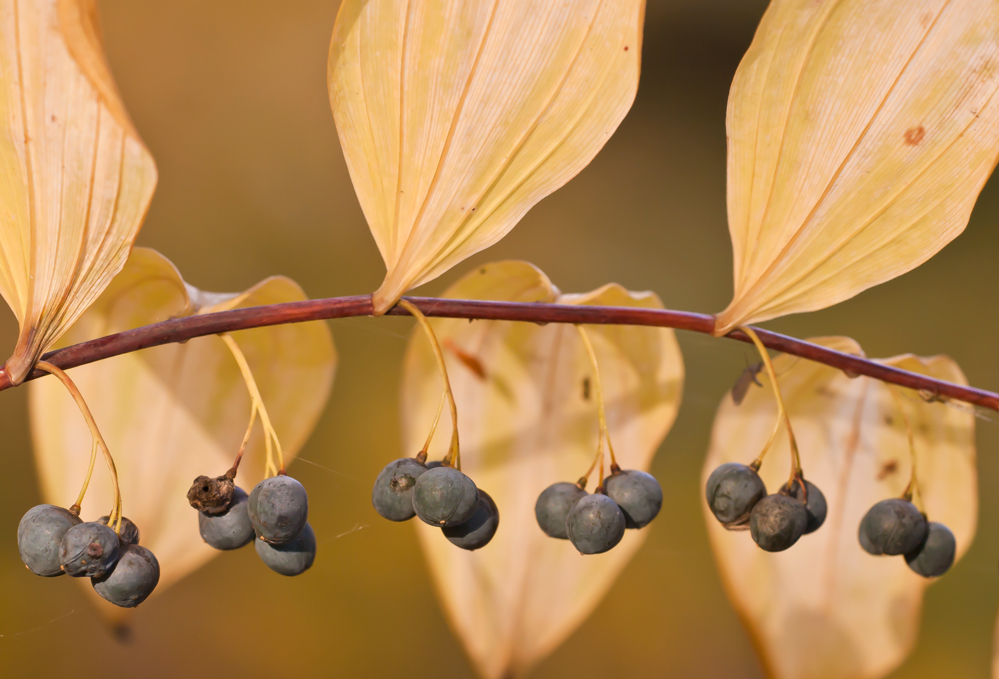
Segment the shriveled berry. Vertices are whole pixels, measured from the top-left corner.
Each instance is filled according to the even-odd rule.
[[[150,595],[157,585],[160,577],[160,568],[157,559],[149,549],[133,543],[124,549],[120,558],[110,571],[104,575],[92,579],[93,588],[104,599],[117,606],[125,608],[133,608],[139,605]]]
[[[280,475],[265,479],[255,486],[249,497],[248,504],[248,514],[256,534],[263,540],[272,544],[281,544],[293,541],[303,529],[306,524],[308,516],[308,497],[305,489],[300,482],[286,475]]]
[[[218,550],[232,550],[240,548],[250,543],[255,538],[255,531],[248,515],[248,496],[242,488],[235,487],[232,499],[227,510],[220,514],[207,514],[199,512],[199,523],[200,535],[207,544]]]
[[[911,552],[919,547],[925,539],[928,531],[926,519],[912,503],[904,499],[895,498],[877,502],[864,516],[859,527],[859,541],[864,550],[873,555],[901,555]]]
[[[622,470],[611,474],[604,482],[605,493],[616,503],[624,514],[627,528],[638,529],[645,527],[659,514],[663,500],[662,487],[652,475],[640,470]]]
[[[402,458],[389,463],[379,474],[375,482],[372,493],[372,504],[380,516],[392,521],[405,521],[414,517],[413,500],[413,490],[419,477],[426,471],[428,467],[413,458]]]
[[[417,516],[428,524],[443,527],[459,525],[470,519],[478,509],[478,491],[473,481],[466,475],[454,468],[441,466],[427,471],[417,479],[413,495],[413,505]]]
[[[750,531],[753,539],[759,547],[769,552],[777,552],[785,550],[792,546],[804,533],[808,520],[805,504],[799,500],[784,494],[767,495],[755,505],[750,515]]]
[[[708,505],[717,520],[730,529],[742,527],[748,522],[753,508],[767,493],[764,483],[755,470],[748,466],[737,463],[726,463],[715,469],[710,475],[706,485],[706,497]]]
[[[587,492],[574,483],[561,482],[550,485],[539,496],[535,506],[536,519],[543,532],[550,537],[560,539],[568,539],[566,521],[570,510],[578,501],[587,496]]]
[[[198,511],[209,514],[223,513],[231,501],[235,486],[234,482],[235,470],[229,470],[226,474],[216,477],[200,476],[195,479],[187,494],[189,504]]]
[[[48,577],[58,576],[64,574],[60,567],[59,550],[62,539],[67,531],[74,526],[82,523],[81,519],[75,514],[66,509],[48,504],[43,504],[30,508],[20,521],[17,534],[20,557],[27,568],[37,575]]]
[[[114,530],[102,523],[94,522],[84,522],[76,525],[67,530],[61,541],[59,554],[61,569],[73,577],[99,577],[110,571],[119,557],[120,545],[118,537]]]
[[[823,493],[813,484],[806,480],[805,485],[807,492],[806,512],[808,520],[804,534],[809,534],[817,530],[825,521],[828,511],[827,503]],[[792,496],[801,501],[804,499],[804,494],[800,483],[794,482],[792,488]]]
[[[468,521],[454,526],[447,526],[442,529],[444,536],[453,544],[465,550],[474,551],[487,545],[491,540],[497,531],[499,522],[499,514],[498,509],[493,500],[485,491],[478,489],[478,509]]]
[[[933,522],[928,522],[927,536],[920,546],[905,555],[905,560],[911,570],[924,577],[929,578],[942,576],[954,563],[956,552],[956,541],[952,532],[944,524]]]
[[[257,553],[267,566],[279,574],[290,576],[300,575],[311,567],[315,558],[317,546],[315,535],[310,525],[307,523],[295,539],[289,542],[281,544],[270,544],[262,540],[255,540],[255,546]]]
[[[125,547],[132,544],[139,544],[140,533],[138,528],[131,520],[126,517],[122,517],[120,530],[118,533],[120,549],[124,550]],[[97,522],[107,524],[109,516],[102,516]],[[114,523],[110,526],[114,530]]]
[[[601,493],[595,493],[582,498],[571,508],[566,521],[566,530],[569,539],[581,554],[599,554],[610,550],[620,542],[626,530],[626,520],[622,511],[612,499]]]

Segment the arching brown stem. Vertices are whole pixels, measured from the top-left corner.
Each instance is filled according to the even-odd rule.
[[[42,359],[64,370],[146,348],[188,340],[198,337],[259,327],[301,322],[372,315],[371,296],[366,295],[302,301],[247,308],[174,319],[114,334],[47,353]],[[500,302],[414,297],[406,297],[408,301],[416,306],[428,317],[518,321],[540,323],[604,324],[666,327],[712,335],[714,316],[682,311],[600,306]],[[960,401],[999,412],[999,394],[939,380],[758,328],[754,328],[762,343],[768,348],[840,369],[850,375],[865,376],[921,392],[926,398]],[[13,386],[5,371],[0,370],[0,391]],[[749,343],[750,339],[738,330],[724,337]],[[409,315],[398,306],[389,311],[389,315]],[[34,379],[47,373],[35,369],[27,379]]]

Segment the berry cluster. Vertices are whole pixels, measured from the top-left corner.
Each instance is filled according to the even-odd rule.
[[[402,458],[389,463],[379,474],[373,486],[372,504],[380,516],[392,521],[405,521],[417,516],[427,524],[441,528],[444,535],[451,543],[462,549],[473,551],[486,546],[496,533],[499,522],[499,512],[493,500],[485,491],[478,489],[472,479],[457,469],[441,462],[425,463],[426,454],[422,452],[414,458]]]
[[[139,530],[128,518],[118,516],[117,521],[105,516],[94,522],[83,522],[76,511],[47,504],[32,507],[20,521],[17,534],[20,557],[27,568],[38,576],[53,577],[67,574],[73,577],[90,577],[94,590],[108,602],[124,608],[135,608],[148,597],[159,581],[160,571],[158,561],[151,551],[139,545]]]
[[[541,530],[551,538],[568,539],[581,554],[599,554],[610,550],[622,540],[626,529],[640,529],[649,524],[659,513],[664,499],[661,486],[651,474],[638,470],[622,470],[613,464],[611,473],[592,495],[585,490],[585,478],[576,483],[560,482],[547,487],[539,496],[535,508],[535,515]]]
[[[859,526],[859,541],[864,550],[873,555],[903,556],[910,569],[925,578],[938,577],[944,574],[954,562],[956,553],[956,541],[952,532],[943,524],[929,521],[907,497],[883,500],[877,503],[866,513]]]
[[[778,493],[768,495],[766,488],[755,466],[736,463],[726,463],[714,470],[709,477],[706,486],[706,497],[708,505],[716,519],[728,530],[745,530],[747,526],[755,543],[764,551],[777,552],[788,549],[803,536],[820,529],[827,515],[827,503],[820,489],[799,475],[780,489]]]
[[[285,474],[269,477],[257,484],[249,495],[234,484],[235,472],[231,470],[222,476],[213,478],[202,475],[196,479],[188,493],[188,499],[192,507],[199,510],[199,528],[202,539],[213,548],[226,551],[240,548],[255,540],[256,552],[268,567],[281,575],[296,576],[308,570],[314,562],[317,546],[314,531],[308,523],[308,497],[303,484]]]

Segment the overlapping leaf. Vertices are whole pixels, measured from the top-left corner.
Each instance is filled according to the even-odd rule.
[[[461,0],[344,0],[334,30],[329,59],[329,94],[344,154],[364,213],[388,270],[384,281],[374,298],[376,313],[383,313],[408,289],[434,278],[463,259],[491,245],[508,233],[531,207],[582,170],[610,137],[631,106],[638,82],[645,0],[492,0],[478,3]]]
[[[423,525],[417,527],[441,600],[452,625],[483,676],[494,678],[517,675],[552,651],[589,615],[650,530],[629,531],[621,545],[600,556],[580,556],[569,542],[547,538],[536,524],[533,507],[540,492],[553,482],[576,480],[590,465],[596,449],[598,426],[590,363],[574,327],[562,325],[539,326],[525,323],[432,319],[432,323],[445,348],[451,381],[458,403],[463,470],[496,500],[501,516],[498,534],[486,548],[472,553],[459,550],[446,541],[438,529]],[[587,326],[600,365],[612,439],[622,467],[648,470],[653,455],[675,418],[682,392],[683,362],[672,330],[615,326]],[[451,287],[445,296],[461,298],[661,308],[660,300],[652,293],[632,293],[612,284],[582,295],[561,295],[542,272],[525,262],[502,262],[481,267]],[[405,451],[413,455],[422,446],[440,398],[440,379],[432,354],[422,335],[412,337],[406,354],[402,401]],[[448,436],[439,432],[430,456],[440,458],[446,447]],[[449,430],[449,417],[444,415],[443,432]]]
[[[734,79],[728,107],[728,211],[734,254],[734,299],[716,321],[718,335],[737,325],[827,307],[910,270],[930,258],[963,230],[979,192],[996,164],[999,143],[999,4],[991,0],[775,0],[770,6]]]
[[[5,365],[12,381],[19,384],[41,354],[55,343],[123,267],[150,201],[158,176],[152,159],[132,125],[120,99],[101,50],[94,0],[0,0],[0,292],[18,318],[20,333],[15,351]]]
[[[704,505],[711,541],[729,596],[755,641],[765,667],[775,679],[873,679],[887,674],[909,654],[917,636],[923,592],[930,582],[911,572],[901,557],[874,557],[863,551],[858,542],[858,526],[865,512],[878,501],[901,495],[909,480],[911,466],[909,447],[901,413],[886,384],[866,378],[851,379],[833,368],[781,355],[774,363],[799,445],[805,476],[823,491],[829,504],[829,516],[818,532],[805,536],[787,552],[774,554],[761,551],[746,533],[728,532],[717,523]],[[914,431],[921,505],[930,520],[945,523],[956,536],[959,559],[972,542],[978,516],[973,413],[943,404],[923,402],[916,394],[902,390],[899,397]],[[759,453],[773,426],[777,412],[768,381],[763,374],[764,389],[753,388],[739,407],[726,397],[717,414],[702,480],[719,464],[734,461],[748,463]],[[905,355],[882,361],[893,366],[966,385],[959,367],[948,357],[921,358]],[[765,460],[760,473],[771,493],[787,480],[790,454],[784,434]],[[861,353],[858,344],[847,338],[825,338],[811,341],[850,353]]]
[[[142,543],[157,555],[163,572],[158,592],[217,554],[199,538],[197,513],[187,504],[186,493],[196,475],[219,475],[231,466],[250,416],[250,401],[236,363],[220,339],[207,337],[136,352],[73,369],[70,373],[89,404],[118,466],[125,514],[141,529]],[[306,299],[298,285],[285,277],[270,277],[241,294],[206,294],[186,285],[173,265],[156,251],[136,247],[124,270],[63,338],[71,343],[174,317]],[[232,334],[249,363],[287,457],[293,457],[310,434],[328,398],[337,360],[329,330],[324,323],[305,323],[242,331]],[[71,398],[54,378],[43,378],[29,384],[31,425],[43,494],[47,502],[65,506],[75,501],[90,455],[90,433]],[[112,486],[100,459],[82,513],[89,521],[109,512]],[[237,484],[248,489],[263,477],[263,441],[258,424],[239,470]]]

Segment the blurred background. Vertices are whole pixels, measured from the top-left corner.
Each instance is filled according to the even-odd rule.
[[[300,579],[277,578],[247,549],[215,560],[136,611],[128,644],[118,641],[74,582],[30,577],[19,562],[13,534],[23,512],[39,501],[23,389],[0,393],[4,466],[0,489],[0,676],[51,677],[114,665],[151,678],[231,674],[240,676],[473,677],[474,672],[445,625],[411,527],[380,521],[370,506],[370,484],[384,463],[399,456],[398,380],[409,319],[348,319],[331,324],[341,359],[333,394],[323,418],[295,471],[310,490],[311,520],[320,536],[346,535],[324,544],[314,569]],[[161,181],[138,243],[157,248],[174,261],[190,283],[207,290],[240,291],[270,274],[289,274],[313,297],[368,293],[379,285],[384,269],[352,190],[338,143],[326,92],[326,60],[337,0],[142,0],[100,0],[108,57],[128,109],[158,163]],[[715,313],[726,305],[731,293],[731,256],[725,213],[725,108],[729,83],[767,4],[762,0],[649,0],[642,80],[635,107],[605,149],[578,178],[539,205],[500,243],[419,290],[434,295],[478,263],[505,258],[529,259],[566,292],[588,291],[608,281],[658,292],[667,307]],[[649,540],[590,619],[531,675],[540,678],[601,675],[760,678],[751,644],[724,596],[703,527],[699,475],[716,406],[754,353],[737,343],[680,333],[688,383],[678,421],[652,465],[667,494],[661,519],[651,526]],[[772,329],[800,336],[848,334],[872,356],[948,353],[958,361],[975,386],[999,389],[993,270],[999,258],[999,184],[986,186],[966,233],[920,269],[828,310],[766,324]],[[988,677],[999,580],[999,494],[989,492],[999,478],[999,424],[979,419],[981,511],[977,541],[961,564],[928,591],[917,651],[892,677]],[[17,323],[6,311],[0,321],[0,347],[14,347]]]

